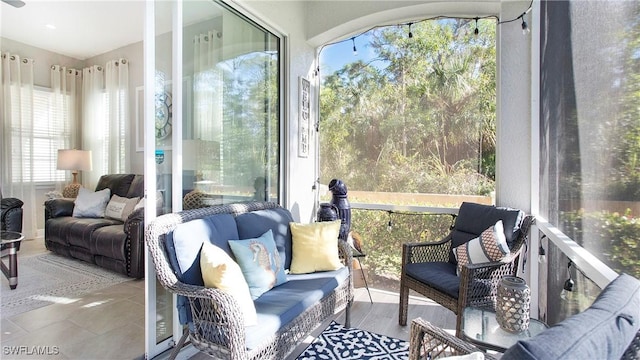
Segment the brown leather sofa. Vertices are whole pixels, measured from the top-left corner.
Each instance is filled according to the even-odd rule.
[[[135,209],[124,222],[108,218],[83,218],[73,217],[74,199],[61,198],[45,201],[45,244],[47,249],[56,253],[74,258],[80,259],[134,278],[144,278],[144,208]],[[126,174],[104,175],[100,178],[95,190],[98,191],[107,188],[111,189],[111,194],[129,198],[144,196],[144,175]]]

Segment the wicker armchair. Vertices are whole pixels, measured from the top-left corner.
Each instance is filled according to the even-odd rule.
[[[442,329],[420,318],[412,319],[410,334],[409,360],[430,359],[469,354],[473,352],[480,352],[482,350],[463,340],[453,336]],[[492,355],[488,353],[483,353],[485,359],[495,359]]]
[[[503,276],[516,275],[520,251],[528,236],[534,216],[525,216],[523,212],[518,210],[463,202],[454,226],[448,236],[441,241],[430,243],[415,243],[403,244],[403,249],[399,313],[399,324],[403,326],[407,325],[409,289],[413,290],[424,296],[433,300],[457,314],[456,335],[460,333],[462,309],[469,306],[494,309],[498,283]],[[505,231],[511,254],[499,262],[493,262],[469,264],[463,267],[460,274],[456,274],[456,261],[451,249],[479,236],[487,228],[494,224],[498,220],[503,220]]]

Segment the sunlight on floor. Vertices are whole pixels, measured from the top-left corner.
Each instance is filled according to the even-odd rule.
[[[30,298],[37,300],[46,301],[55,304],[71,304],[81,299],[76,298],[73,298],[59,297],[44,295],[36,295]]]

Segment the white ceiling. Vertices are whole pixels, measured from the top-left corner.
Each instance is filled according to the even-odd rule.
[[[81,60],[87,59],[130,44],[142,41],[144,24],[144,0],[23,0],[26,6],[15,8],[0,1],[0,36],[6,38]],[[190,6],[184,8],[185,25],[219,14],[219,7],[215,6],[211,0],[206,1],[190,1]],[[158,16],[157,30],[160,34],[170,29],[171,16]],[[156,13],[170,14],[171,1],[156,1]],[[56,29],[50,29],[47,25],[53,25]]]
[[[144,12],[144,1],[71,1],[39,0],[23,0],[27,4],[20,8],[15,8],[0,1],[1,36],[13,40],[82,60],[98,55],[129,44],[141,41],[143,36]],[[47,25],[53,25],[56,29],[49,29]]]

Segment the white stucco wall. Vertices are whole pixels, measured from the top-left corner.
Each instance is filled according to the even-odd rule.
[[[498,145],[496,157],[496,201],[498,205],[515,207],[530,213],[531,207],[531,100],[531,35],[522,35],[521,22],[520,20],[499,26],[498,33],[498,48],[497,55],[498,59],[497,124],[497,139]],[[500,19],[511,19],[520,15],[530,5],[528,1],[503,3]],[[525,18],[528,24],[533,27],[530,12]]]

